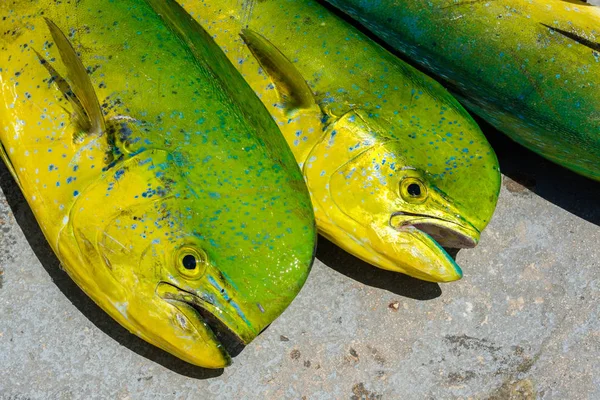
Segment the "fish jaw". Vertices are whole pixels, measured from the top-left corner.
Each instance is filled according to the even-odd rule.
[[[429,267],[420,260],[415,261],[413,266],[429,274],[436,282],[448,282],[460,279],[463,271],[445,249],[453,249],[474,248],[480,240],[480,232],[472,225],[463,219],[457,218],[453,221],[422,214],[415,214],[404,212],[397,212],[392,215],[389,222],[390,227],[401,235],[407,235],[411,237],[417,249],[425,256],[425,261],[431,253]],[[427,280],[429,278],[420,278]]]
[[[452,248],[456,249],[473,248],[477,245],[480,239],[480,232],[474,227],[466,221],[457,222],[431,216],[424,214],[416,214],[404,212],[398,212],[393,214],[390,220],[390,226],[399,231],[409,228],[414,228],[425,233],[437,242],[441,246],[445,248]]]
[[[231,356],[238,354],[241,349],[253,339],[256,335],[253,329],[238,318],[228,309],[215,304],[211,297],[194,294],[167,282],[160,282],[156,289],[156,295],[183,314],[193,327],[198,335],[203,339],[206,349],[191,353],[185,349],[185,357],[191,357],[195,359],[194,364],[210,368],[222,368],[231,364]]]
[[[183,347],[187,344],[184,340],[180,343],[172,343],[166,350],[180,358],[192,364],[206,368],[214,369],[225,368],[231,364],[231,358],[228,353],[217,339],[216,336],[199,315],[195,308],[187,303],[174,300],[166,300],[174,309],[178,316],[178,320],[180,324],[188,324],[192,326],[196,334],[203,340],[195,340],[193,344],[195,351],[189,351],[189,347]]]
[[[412,226],[406,226],[400,229],[396,229],[389,225],[378,225],[372,224],[368,232],[368,238],[373,251],[366,261],[385,269],[406,274],[421,280],[433,282],[450,282],[460,280],[463,274],[461,268],[439,243],[427,233]]]

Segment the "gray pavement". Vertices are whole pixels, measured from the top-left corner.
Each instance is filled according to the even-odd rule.
[[[430,284],[368,266],[322,239],[319,244],[318,259],[305,287],[289,309],[235,359],[233,366],[223,371],[210,371],[190,366],[132,336],[97,308],[66,276],[44,240],[28,208],[4,167],[0,168],[0,184],[4,194],[0,202],[0,399],[150,399],[154,398],[211,399],[600,399],[600,207],[600,184],[581,178],[528,152],[483,125],[498,153],[505,176],[497,212],[477,249],[460,251],[456,257],[466,273],[463,281],[444,285]]]

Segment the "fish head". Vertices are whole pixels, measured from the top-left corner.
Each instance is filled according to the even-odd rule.
[[[353,132],[363,132],[360,140],[354,146],[356,154],[332,175],[329,185],[331,196],[338,208],[367,231],[364,237],[355,239],[355,246],[361,246],[359,253],[363,259],[383,268],[406,273],[424,280],[442,282],[460,279],[462,271],[445,249],[452,248],[470,248],[477,245],[481,232],[489,222],[495,209],[500,187],[500,175],[497,159],[491,147],[477,126],[467,121],[458,131],[456,140],[430,132],[409,132],[403,138],[399,135],[390,135],[394,125],[383,119],[375,121],[359,114],[354,120]]]
[[[258,192],[231,191],[229,198],[203,195],[193,174],[174,173],[177,168],[172,156],[163,151],[146,151],[135,156],[110,177],[80,195],[72,222],[75,237],[89,266],[93,266],[94,281],[100,290],[86,290],[114,317],[129,330],[151,343],[193,364],[211,368],[220,368],[228,365],[235,354],[251,341],[284,310],[301,288],[309,272],[314,244],[314,231],[290,228],[285,219],[290,217],[302,227],[314,225],[311,214],[291,216],[287,210],[278,208],[257,210],[255,215],[240,219],[242,205],[260,197]],[[110,197],[97,196],[110,188]],[[269,198],[277,192],[271,188]],[[118,199],[113,206],[109,199]],[[259,217],[259,223],[250,222]]]

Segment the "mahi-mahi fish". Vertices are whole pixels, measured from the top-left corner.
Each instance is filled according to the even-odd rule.
[[[312,264],[316,232],[310,197],[293,156],[267,110],[212,40],[174,1],[132,0],[18,1],[0,3],[0,136],[2,156],[24,194],[53,250],[72,279],[102,308],[129,331],[188,362],[213,369],[230,364],[230,351],[250,342],[287,307],[303,285]]]
[[[589,178],[600,181],[600,8],[578,0],[505,0],[483,1],[431,0],[327,0],[349,14],[390,45],[421,66],[451,89],[469,109],[517,142],[550,160]]]
[[[411,275],[424,280],[442,282],[455,281],[463,275],[460,268],[444,248],[469,248],[477,244],[495,209],[500,185],[499,166],[493,150],[472,118],[442,86],[395,57],[324,7],[312,0],[179,0],[180,4],[211,34],[262,100],[278,123],[300,165],[311,194],[319,230],[326,237],[354,255],[378,267]]]

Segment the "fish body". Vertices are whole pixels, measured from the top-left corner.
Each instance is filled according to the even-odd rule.
[[[285,0],[245,1],[231,0],[179,0],[180,4],[209,32],[259,96],[277,122],[301,167],[310,192],[320,233],[352,254],[378,267],[408,274],[425,280],[443,282],[459,279],[462,271],[442,247],[473,247],[493,214],[499,190],[500,176],[495,154],[473,120],[450,94],[434,81],[398,59],[315,1]]]
[[[600,180],[600,8],[577,0],[549,0],[545,1],[501,0],[488,2],[443,0],[386,0],[369,2],[358,0],[327,0],[332,4],[354,17],[382,39],[445,83],[468,108],[516,141],[548,159],[592,179]]]
[[[285,309],[302,287],[313,261],[316,231],[310,198],[294,158],[267,110],[208,35],[173,1],[136,0],[22,1],[0,3],[0,137],[2,156],[14,176],[50,244],[71,278],[103,309],[132,333],[188,362],[210,368],[220,368],[230,363],[227,345],[247,344]]]

